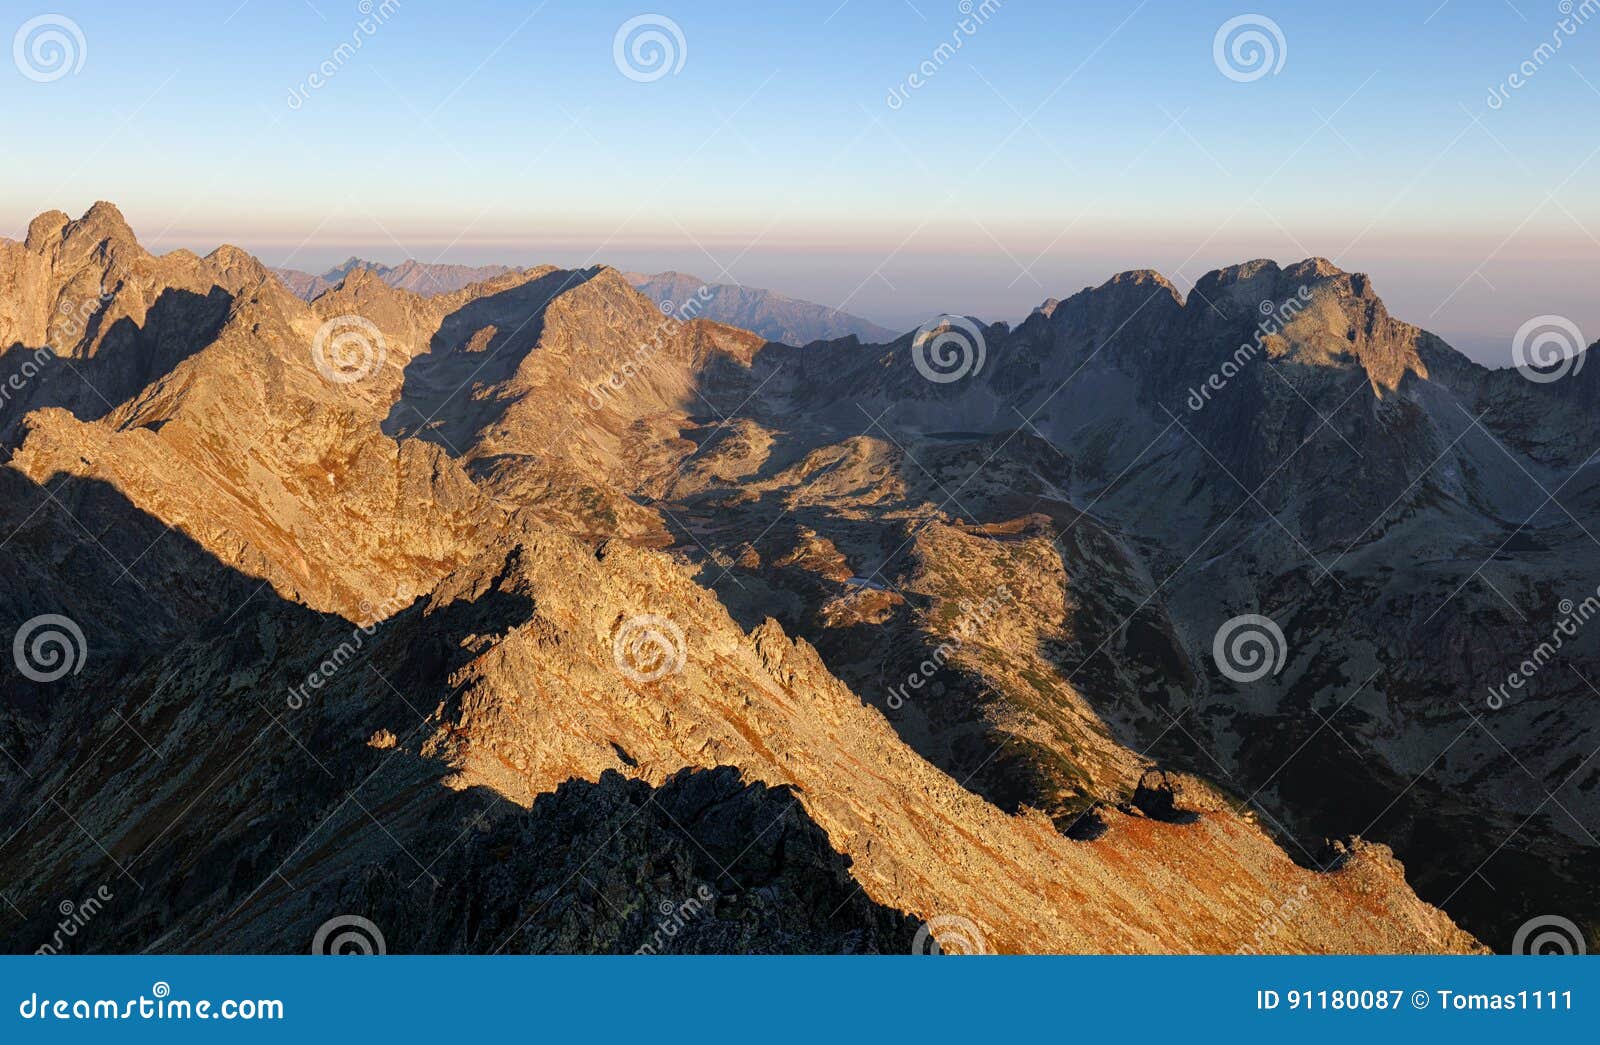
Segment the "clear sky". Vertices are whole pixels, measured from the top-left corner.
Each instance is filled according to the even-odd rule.
[[[1340,3],[1004,0],[983,11],[943,0],[736,2],[391,2],[386,12],[342,0],[227,0],[146,4],[54,0],[4,5],[13,61],[0,64],[0,129],[8,154],[0,180],[0,234],[19,236],[32,214],[114,200],[152,250],[237,243],[269,262],[317,271],[344,257],[663,268],[787,291],[906,329],[941,311],[1017,321],[1036,304],[1129,268],[1157,268],[1184,287],[1210,268],[1260,256],[1287,262],[1315,254],[1371,274],[1390,308],[1487,362],[1505,363],[1513,331],[1537,313],[1568,315],[1594,341],[1600,328],[1600,4],[1526,0],[1344,0]],[[1264,71],[1213,47],[1223,23],[1249,13],[1277,58]],[[46,10],[69,18],[67,69],[12,34]],[[665,29],[666,68],[613,47],[622,24],[645,13]],[[1527,62],[1533,73],[1490,103],[1491,91]]]

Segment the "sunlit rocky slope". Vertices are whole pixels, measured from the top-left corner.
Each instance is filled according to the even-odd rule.
[[[0,680],[3,937],[14,951],[48,943],[63,904],[104,886],[115,896],[73,937],[72,950],[304,951],[329,918],[360,914],[382,929],[390,951],[897,951],[920,949],[1019,951],[1437,951],[1508,947],[1514,927],[1536,913],[1594,921],[1597,640],[1580,634],[1517,702],[1490,710],[1484,693],[1536,645],[1562,599],[1592,595],[1594,372],[1546,386],[1474,367],[1431,336],[1389,317],[1366,280],[1321,262],[1249,264],[1209,275],[1185,298],[1153,273],[1132,273],[981,333],[985,363],[956,380],[929,380],[924,342],[779,344],[738,328],[664,312],[613,269],[531,269],[424,296],[358,268],[308,302],[242,251],[148,255],[110,204],[78,218],[42,214],[22,243],[0,244],[0,441],[0,638],[53,614],[80,629],[81,670],[45,681],[9,668]],[[1218,627],[1246,612],[1271,617],[1284,633],[1281,670],[1246,684],[1224,676],[1211,652]],[[1188,398],[1260,325],[1262,301],[1301,306],[1200,410]]]

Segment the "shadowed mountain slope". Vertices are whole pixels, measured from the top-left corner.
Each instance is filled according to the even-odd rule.
[[[1472,865],[1584,920],[1595,715],[1559,682],[1493,717],[1467,714],[1487,667],[1521,655],[1492,582],[1531,621],[1580,578],[1582,561],[1547,550],[1553,520],[1517,521],[1531,480],[1557,484],[1578,453],[1545,437],[1591,411],[1590,401],[1458,364],[1441,342],[1388,317],[1365,281],[1322,262],[1254,263],[1210,275],[1185,299],[1153,273],[1133,273],[1042,308],[1021,325],[983,327],[985,364],[957,381],[929,381],[912,342],[786,345],[691,314],[665,313],[612,269],[528,269],[425,298],[358,267],[309,303],[233,252],[151,258],[100,205],[78,224],[45,214],[26,243],[0,246],[17,289],[0,300],[1,367],[53,350],[6,408],[4,621],[58,612],[79,622],[92,655],[82,676],[4,686],[12,836],[0,848],[7,897],[23,915],[10,944],[30,950],[62,883],[123,879],[130,899],[84,939],[100,948],[298,950],[326,918],[358,912],[384,925],[396,950],[637,950],[657,929],[660,907],[711,893],[682,950],[903,950],[919,922],[959,916],[999,951],[1458,950],[1477,944],[1411,891],[1389,841],[1425,892],[1497,947],[1516,912],[1473,900]],[[1221,622],[1246,611],[1272,616],[1286,636],[1282,671],[1246,685],[1220,675],[1210,647]],[[1198,410],[1186,401],[1261,323],[1261,300],[1299,306]],[[68,330],[50,319],[87,286],[111,324]],[[1559,500],[1581,519],[1592,487],[1569,475]],[[1511,751],[1545,793],[1496,771]],[[596,843],[593,864],[552,849]]]

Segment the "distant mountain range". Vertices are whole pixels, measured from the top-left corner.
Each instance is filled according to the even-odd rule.
[[[930,338],[788,344],[676,308],[697,297],[681,276],[650,284],[674,309],[612,268],[514,270],[424,296],[359,263],[308,303],[242,249],[150,255],[111,204],[74,218],[52,210],[0,250],[0,650],[0,944],[29,953],[51,938],[67,897],[116,894],[67,944],[73,951],[304,951],[332,918],[356,916],[383,930],[390,952],[1469,952],[1517,947],[1533,920],[1556,917],[1590,940],[1600,919],[1600,623],[1599,365],[1549,380],[1482,368],[1388,312],[1369,279],[1321,260],[1244,262],[1204,275],[1187,296],[1156,272],[1133,270],[1044,305],[1016,326],[954,317]]]
[[[898,333],[854,315],[808,301],[791,298],[769,290],[732,285],[707,283],[696,276],[673,271],[652,275],[628,272],[623,275],[637,290],[661,306],[704,300],[700,316],[751,331],[772,341],[799,346],[821,340],[832,340],[853,336],[870,345],[894,340]]]
[[[857,316],[811,302],[791,298],[772,291],[729,284],[709,283],[694,276],[672,271],[656,274],[624,273],[625,278],[639,291],[667,311],[691,304],[691,314],[751,331],[773,341],[796,345],[853,336],[867,343],[882,343],[893,339],[897,333]],[[428,296],[451,293],[516,270],[504,265],[474,266],[422,263],[411,259],[393,267],[353,257],[319,275],[283,268],[272,270],[296,296],[311,302],[357,269],[368,271],[390,286]]]
[[[452,292],[512,271],[511,267],[500,265],[476,266],[422,263],[410,258],[395,267],[353,256],[318,276],[293,269],[279,268],[271,270],[298,296],[308,301],[326,292],[356,270],[368,271],[389,285],[425,296]]]

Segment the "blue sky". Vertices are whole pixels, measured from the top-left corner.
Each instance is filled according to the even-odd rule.
[[[1249,258],[1321,255],[1370,274],[1393,311],[1491,363],[1505,362],[1512,333],[1531,315],[1561,313],[1600,338],[1600,9],[1493,108],[1489,92],[1560,31],[1558,5],[1540,0],[1350,0],[1337,4],[1168,2],[1073,4],[1005,0],[966,35],[956,3],[904,0],[803,3],[437,3],[403,0],[365,34],[356,3],[294,0],[139,5],[50,0],[82,33],[81,68],[44,83],[31,58],[0,65],[0,124],[12,156],[0,181],[0,234],[18,236],[34,213],[113,199],[152,249],[240,244],[271,263],[318,270],[351,253],[377,258],[683,269],[711,279],[772,287],[907,328],[942,310],[1016,321],[1034,305],[1133,267],[1158,268],[1184,287],[1208,269]],[[619,26],[642,14],[666,16],[681,32],[681,65],[646,83],[619,70],[612,48]],[[1278,27],[1283,67],[1246,83],[1224,74],[1212,52],[1217,29],[1240,14]],[[891,92],[930,59],[934,73],[890,103]],[[36,13],[10,4],[8,36]],[[335,71],[315,90],[306,81],[327,60]],[[941,62],[934,49],[958,36],[962,48]],[[360,50],[334,60],[338,45],[360,37]]]

